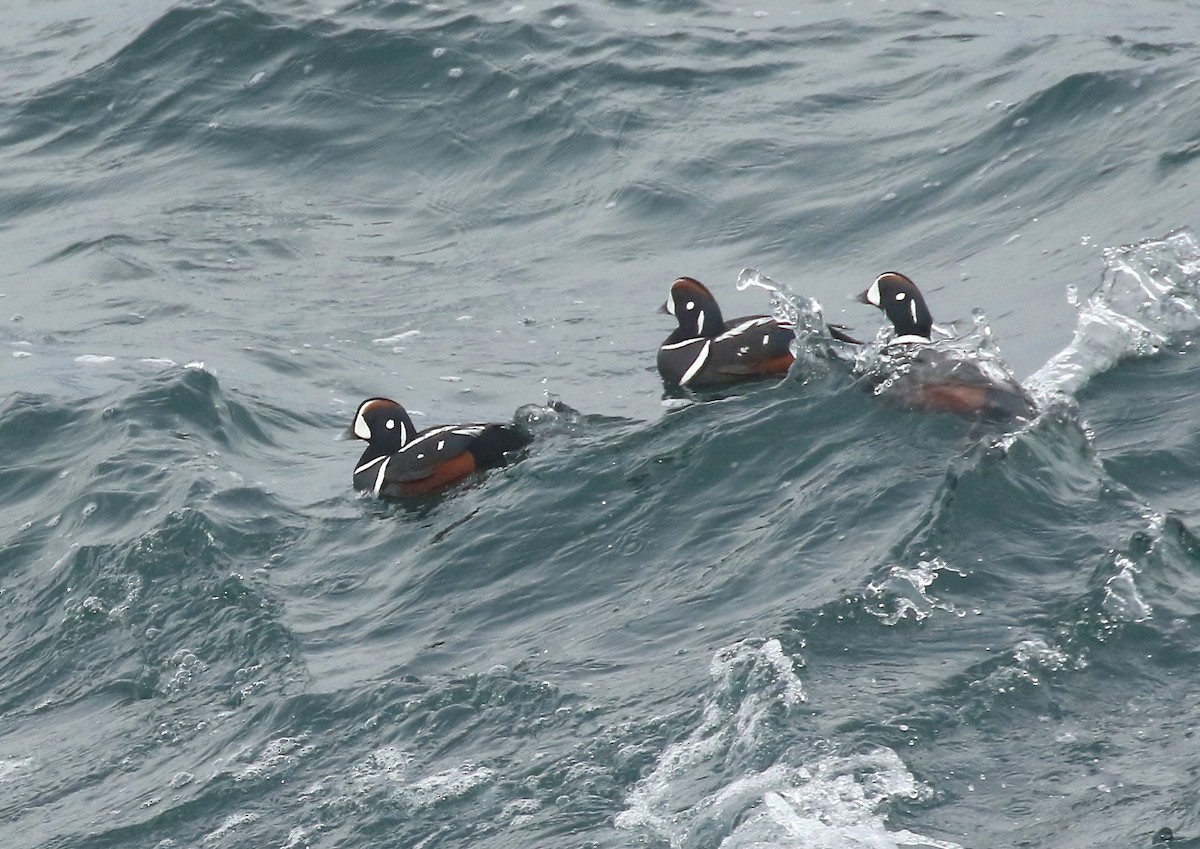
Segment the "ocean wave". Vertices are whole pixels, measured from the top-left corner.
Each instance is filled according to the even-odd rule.
[[[626,809],[615,819],[618,828],[649,831],[673,847],[803,847],[835,844],[847,846],[924,846],[951,849],[958,845],[887,827],[887,808],[895,799],[919,800],[930,792],[912,777],[894,751],[881,749],[855,754],[820,754],[821,744],[809,744],[809,757],[801,763],[788,763],[798,752],[779,743],[777,727],[803,702],[803,689],[791,658],[776,639],[746,640],[723,648],[714,658],[711,673],[714,681],[699,724],[685,737],[663,751],[655,767],[628,795]]]

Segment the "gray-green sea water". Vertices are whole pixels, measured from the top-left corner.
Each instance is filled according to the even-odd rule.
[[[1184,0],[1139,3],[823,2],[205,2],[59,0],[7,8],[0,52],[0,839],[2,847],[670,847],[676,849],[863,847],[1146,847],[1167,827],[1175,847],[1200,847],[1200,400],[1200,242],[1192,233],[1200,174],[1200,3]],[[1005,361],[1043,410],[1032,424],[983,424],[896,409],[855,385],[847,366],[804,337],[788,380],[690,404],[665,403],[653,356],[672,320],[656,312],[675,276],[703,279],[733,316],[772,308],[763,290],[735,285],[749,266],[790,292],[775,308],[811,308],[873,340],[882,316],[850,299],[885,269],[909,273],[966,350]],[[361,445],[336,441],[362,397],[395,396],[422,425],[522,417],[538,435],[524,459],[432,499],[387,504],[355,495],[349,477]]]

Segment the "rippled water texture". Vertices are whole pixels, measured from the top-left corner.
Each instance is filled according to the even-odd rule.
[[[1200,6],[1195,1],[1016,7],[971,2],[545,3],[58,2],[7,10],[0,89],[0,482],[0,844],[6,847],[670,847],[674,849],[1146,846],[1166,826],[1176,847],[1200,847],[1195,748],[1200,590],[1200,452],[1195,341],[1200,330],[1200,245],[1193,233],[1200,162]],[[852,370],[881,356],[880,313],[849,299],[888,268],[909,274],[929,297],[943,347],[1020,379],[1039,404],[1033,422],[984,423],[898,410],[856,384]],[[360,446],[336,441],[362,397],[395,396],[425,425],[519,417],[538,436],[525,459],[433,498],[390,504],[356,496],[349,477]],[[716,398],[664,399],[653,358],[673,319],[656,312],[675,276],[703,279],[731,316],[772,310],[799,320],[798,363],[787,380]],[[827,319],[869,341],[855,363],[821,334]]]

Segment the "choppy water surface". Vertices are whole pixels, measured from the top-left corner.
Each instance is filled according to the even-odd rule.
[[[1200,330],[1200,244],[1192,233],[1200,155],[1199,6],[1193,2],[1015,8],[975,3],[525,4],[126,2],[103,8],[70,0],[9,11],[0,88],[0,346],[0,511],[0,834],[6,847],[332,846],[475,847],[1145,847],[1166,826],[1176,846],[1200,846],[1195,767],[1200,541],[1195,341]],[[899,411],[854,384],[850,365],[817,333],[802,336],[788,380],[697,403],[664,403],[652,356],[671,320],[655,312],[676,275],[704,279],[732,315],[773,308],[817,329],[825,317],[873,341],[881,316],[848,298],[893,267],[920,283],[951,348],[1020,377],[1040,404],[1035,422],[1004,425]],[[393,395],[426,424],[519,416],[539,437],[524,461],[434,499],[387,505],[350,491],[355,446],[334,440],[363,396]]]

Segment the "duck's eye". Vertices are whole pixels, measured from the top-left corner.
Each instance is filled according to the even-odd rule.
[[[390,430],[395,428],[395,422],[392,418],[386,421],[385,427]]]

